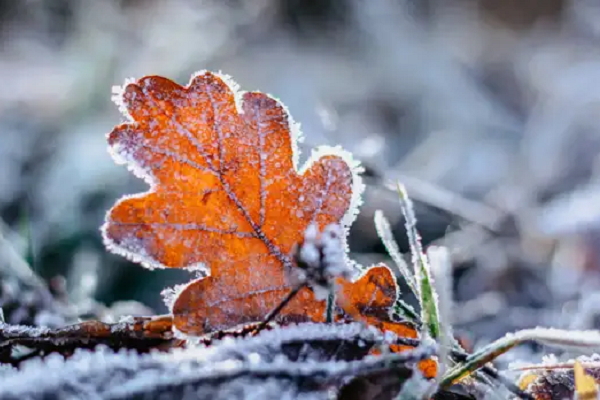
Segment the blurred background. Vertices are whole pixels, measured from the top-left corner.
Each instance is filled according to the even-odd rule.
[[[159,294],[164,287],[189,280],[189,274],[178,271],[148,271],[104,250],[99,232],[106,211],[121,195],[145,190],[145,184],[110,159],[104,135],[124,119],[110,99],[112,85],[120,85],[127,78],[159,73],[185,85],[194,71],[208,69],[231,74],[244,90],[261,90],[281,99],[304,128],[303,161],[313,146],[341,144],[365,164],[367,187],[363,209],[351,232],[352,256],[365,265],[387,259],[373,223],[374,210],[383,209],[404,252],[408,249],[396,193],[387,185],[400,179],[414,200],[424,242],[447,245],[452,253],[454,269],[455,327],[468,343],[479,345],[512,330],[539,325],[575,328],[598,327],[600,264],[600,2],[593,0],[117,0],[0,0],[0,303],[8,322],[59,325],[67,318],[47,311],[49,302],[63,301],[78,309],[76,314],[113,315],[167,311]]]

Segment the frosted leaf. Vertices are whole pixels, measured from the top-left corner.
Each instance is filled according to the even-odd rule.
[[[239,92],[237,85],[227,76],[204,71],[194,75],[186,87],[159,76],[144,77],[126,86],[118,93],[131,120],[114,128],[108,136],[109,145],[118,162],[123,162],[151,186],[148,192],[122,198],[108,213],[102,231],[107,248],[149,268],[185,268],[200,271],[202,276],[184,287],[172,304],[175,328],[192,336],[260,319],[274,307],[292,287],[285,280],[285,270],[291,266],[290,252],[310,224],[322,227],[340,221],[346,230],[340,238],[343,257],[347,257],[346,233],[356,215],[364,187],[358,174],[363,168],[338,146],[317,148],[302,168],[298,169],[297,128],[286,108],[273,97],[257,92]],[[321,305],[309,298],[303,310],[314,310],[311,320],[322,320]],[[283,311],[297,313],[292,306]]]
[[[349,231],[350,227],[357,217],[363,201],[362,196],[366,187],[363,182],[361,174],[364,172],[364,168],[359,161],[354,159],[352,153],[344,150],[339,146],[320,146],[315,149],[303,167],[298,172],[303,175],[316,161],[325,156],[336,156],[341,158],[351,168],[352,174],[352,196],[348,210],[342,219],[341,223],[346,233],[344,237],[344,244],[347,251],[347,244],[345,240]]]

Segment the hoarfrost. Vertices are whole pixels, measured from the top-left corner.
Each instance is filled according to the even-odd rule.
[[[348,210],[342,220],[342,225],[347,232],[358,215],[360,206],[362,205],[362,195],[365,189],[365,185],[360,174],[364,172],[364,168],[359,161],[354,159],[352,153],[345,150],[340,146],[320,146],[312,151],[311,155],[304,165],[298,172],[302,175],[319,159],[326,156],[335,156],[339,157],[350,167],[352,174],[352,196]]]
[[[126,237],[118,244],[111,239],[109,239],[107,233],[108,223],[106,223],[102,226],[101,230],[105,247],[110,251],[116,254],[120,255],[133,262],[138,263],[150,270],[167,268],[164,265],[156,261],[146,250],[145,239],[137,237],[132,234]],[[121,202],[133,198],[143,197],[150,192],[145,192],[134,195],[124,196],[118,201]]]
[[[298,268],[294,268],[291,272],[290,280],[295,284],[303,282],[309,283],[314,292],[316,298],[322,300],[326,299],[331,292],[333,279],[337,277],[349,278],[353,275],[353,271],[348,264],[345,251],[342,244],[344,237],[344,233],[341,227],[335,224],[328,225],[319,236],[317,224],[312,224],[305,230],[304,240],[297,254]]]
[[[120,112],[126,117],[128,121],[133,121],[133,119],[126,107],[123,100],[123,96],[126,88],[130,84],[135,83],[135,78],[126,78],[123,85],[114,85],[111,89],[112,94],[111,99],[117,106]]]
[[[4,340],[9,339],[16,337],[22,337],[24,336],[33,338],[42,336],[48,334],[50,331],[50,329],[43,327],[35,327],[20,325],[13,325],[0,322],[0,340]]]
[[[390,358],[365,356],[367,349],[361,348],[360,344],[382,341],[381,335],[371,330],[366,330],[358,323],[341,325],[303,324],[265,332],[255,337],[223,340],[208,347],[197,347],[173,350],[168,353],[139,354],[127,350],[115,353],[101,346],[95,352],[79,350],[67,360],[55,355],[48,356],[44,361],[32,360],[25,362],[20,370],[0,370],[0,399],[41,399],[54,396],[66,399],[84,398],[114,399],[159,397],[164,396],[188,399],[293,398],[325,399],[351,376],[386,369],[394,365],[398,368],[412,368],[415,362],[431,355],[431,349],[423,349],[390,355]],[[332,346],[329,355],[319,343],[328,343]],[[340,346],[353,343],[351,351],[340,351]]]
[[[170,313],[173,313],[173,307],[177,298],[182,291],[193,282],[195,282],[195,280],[188,283],[175,285],[176,286],[166,288],[161,291],[161,295],[164,303],[168,309]]]

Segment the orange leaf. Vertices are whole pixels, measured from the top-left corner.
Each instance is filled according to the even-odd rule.
[[[417,331],[409,324],[394,321],[389,317],[390,310],[396,300],[398,293],[396,280],[390,269],[383,263],[368,269],[358,278],[351,282],[339,277],[336,282],[338,286],[337,293],[337,302],[345,312],[356,320],[361,320],[370,325],[378,328],[382,331],[391,331],[399,337],[412,338],[417,338]],[[436,376],[437,370],[437,363],[432,360],[424,360],[419,365],[425,377],[431,378]],[[389,347],[394,353],[410,348],[406,346],[393,345]]]
[[[175,328],[185,334],[198,335],[244,323],[263,319],[291,290],[284,271],[292,266],[291,251],[294,245],[302,241],[306,228],[315,222],[321,231],[328,224],[341,222],[347,228],[354,219],[363,187],[358,175],[359,169],[348,154],[336,148],[319,148],[303,168],[298,171],[295,126],[283,106],[265,94],[254,92],[236,95],[235,86],[226,78],[206,72],[195,76],[187,86],[183,87],[165,78],[152,75],[126,85],[119,100],[130,121],[117,126],[107,137],[116,161],[128,164],[135,174],[145,179],[151,186],[148,192],[123,198],[108,213],[103,233],[108,248],[148,267],[202,269],[206,275],[189,283],[175,293],[172,306]],[[392,330],[401,336],[415,337],[417,333],[412,327],[391,321],[386,314],[396,297],[396,282],[386,266],[371,269],[357,282],[339,281],[344,311],[382,329]],[[284,309],[278,318],[285,321],[324,321],[325,302],[316,299],[311,289],[305,287]]]
[[[290,287],[285,279],[284,267],[292,265],[289,254],[294,244],[300,241],[307,226],[315,222],[321,227],[344,219],[348,225],[353,219],[361,188],[355,165],[345,153],[331,149],[319,150],[302,171],[297,172],[294,127],[283,106],[273,99],[261,93],[244,93],[239,104],[226,80],[208,72],[195,76],[185,88],[165,78],[154,76],[146,77],[124,87],[122,102],[133,121],[118,126],[108,135],[108,141],[118,161],[126,161],[132,170],[151,184],[150,192],[121,199],[109,213],[103,231],[109,248],[149,267],[199,268],[202,264],[210,268],[210,276],[192,282],[179,295],[173,307],[176,328],[186,333],[197,334],[263,318],[287,293]],[[314,301],[310,290],[306,289],[285,309],[289,319],[323,320],[323,303]]]

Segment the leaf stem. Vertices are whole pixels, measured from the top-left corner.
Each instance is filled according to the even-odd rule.
[[[293,288],[286,296],[274,309],[270,311],[264,319],[259,324],[256,328],[254,334],[257,334],[265,328],[269,322],[271,322],[283,309],[299,292],[301,290],[307,286],[307,282],[302,282]]]
[[[333,317],[335,300],[335,296],[333,290],[331,290],[327,298],[326,309],[326,323],[332,323],[333,321]]]

